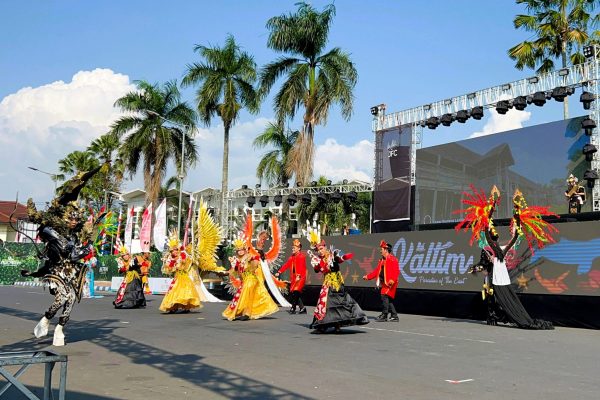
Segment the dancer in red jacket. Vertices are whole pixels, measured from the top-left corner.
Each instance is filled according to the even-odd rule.
[[[363,276],[363,279],[370,280],[377,278],[377,285],[380,289],[383,306],[382,314],[377,317],[376,321],[381,322],[388,321],[388,313],[391,313],[389,321],[399,321],[398,315],[395,309],[393,302],[395,296],[398,283],[399,271],[399,263],[397,259],[391,252],[391,245],[382,240],[379,245],[382,256],[376,268],[370,273]]]
[[[302,251],[302,246],[299,240],[295,239],[292,245],[292,254],[279,270],[276,275],[278,277],[282,273],[289,269],[290,271],[290,291],[291,303],[292,305],[289,311],[290,314],[296,314],[296,307],[299,306],[298,314],[306,314],[307,312],[301,298],[301,294],[305,285],[307,269],[306,268],[306,259],[305,255]]]

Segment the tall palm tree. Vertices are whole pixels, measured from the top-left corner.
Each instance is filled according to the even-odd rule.
[[[120,192],[121,185],[124,177],[125,169],[125,165],[122,158],[119,153],[120,147],[119,138],[110,132],[99,137],[91,142],[87,149],[88,152],[98,158],[101,162],[106,162],[110,164],[110,169],[107,173],[103,174],[105,185],[105,193],[104,202],[110,209],[111,203],[111,197],[107,195],[109,191],[113,191]]]
[[[595,5],[595,1],[581,0],[516,0],[516,4],[525,4],[529,14],[517,15],[514,20],[515,28],[533,32],[532,40],[526,40],[514,46],[508,50],[509,57],[516,61],[515,67],[520,70],[526,67],[533,69],[537,67],[536,73],[545,73],[555,69],[555,60],[560,59],[561,68],[584,62],[584,57],[580,50],[593,37],[598,35],[597,31],[591,35],[588,30],[598,24],[598,15],[591,15]],[[568,101],[565,97],[564,106],[564,118],[568,119]]]
[[[298,131],[285,130],[282,124],[269,123],[264,131],[254,139],[253,143],[254,149],[269,147],[273,149],[263,155],[258,164],[256,172],[258,179],[262,180],[271,185],[278,185],[287,183],[293,176],[285,169],[289,159],[289,154],[299,135]]]
[[[341,108],[342,115],[347,121],[352,114],[353,102],[353,90],[356,84],[358,75],[349,55],[338,47],[325,51],[329,32],[335,13],[335,7],[329,4],[320,13],[307,3],[299,3],[297,13],[278,16],[268,20],[267,27],[270,31],[268,42],[268,47],[278,52],[286,54],[263,67],[260,74],[261,90],[264,94],[270,90],[278,78],[285,76],[285,80],[275,97],[274,107],[278,120],[282,121],[286,118],[293,118],[301,107],[304,109],[303,126],[297,141],[290,154],[289,173],[295,174],[297,181],[305,183],[311,180],[313,167],[315,126],[326,123],[330,107],[337,103]]]
[[[237,45],[233,36],[229,35],[226,39],[224,47],[209,47],[197,44],[194,49],[201,56],[202,61],[188,65],[186,74],[182,82],[182,86],[199,85],[196,94],[197,107],[201,120],[206,126],[210,125],[212,119],[217,116],[222,120],[224,128],[224,142],[222,172],[221,205],[220,216],[221,227],[226,225],[226,194],[228,190],[228,173],[229,139],[230,129],[237,119],[242,108],[247,109],[250,113],[255,114],[259,112],[260,97],[257,91],[253,86],[257,78],[256,65],[252,56],[245,52]]]
[[[153,85],[145,81],[136,81],[137,91],[130,92],[116,101],[115,105],[128,114],[120,118],[111,125],[111,132],[122,140],[120,152],[125,164],[126,170],[132,175],[136,174],[141,162],[146,194],[145,202],[156,204],[160,188],[166,173],[168,163],[172,160],[177,168],[182,164],[181,160],[183,156],[184,175],[188,167],[195,165],[197,158],[197,149],[192,135],[196,127],[197,116],[194,110],[185,103],[180,100],[180,93],[176,81],[169,81],[162,85],[157,84]],[[184,140],[184,153],[182,156],[182,140]]]

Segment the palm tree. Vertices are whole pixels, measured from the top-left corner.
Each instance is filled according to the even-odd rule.
[[[176,81],[171,81],[161,85],[156,84],[152,85],[145,81],[136,81],[137,91],[131,92],[120,98],[116,101],[115,106],[130,114],[118,119],[111,127],[111,132],[122,140],[120,152],[124,162],[126,170],[132,175],[136,173],[141,162],[143,170],[146,195],[145,204],[156,203],[161,185],[166,173],[169,161],[173,160],[176,166],[182,165],[182,157],[184,158],[184,174],[188,167],[195,165],[197,158],[197,149],[192,135],[196,127],[196,121],[197,117],[195,111],[184,102],[180,101],[180,94]],[[182,141],[185,148],[182,156]]]
[[[278,52],[287,54],[264,66],[260,73],[261,87],[263,94],[270,90],[278,78],[285,76],[285,80],[275,97],[274,108],[279,121],[294,117],[300,108],[304,108],[303,126],[297,141],[289,156],[288,173],[295,175],[297,181],[306,183],[311,180],[313,167],[315,126],[326,123],[330,107],[336,103],[340,105],[342,115],[347,121],[352,114],[353,102],[353,90],[357,81],[357,72],[348,54],[337,47],[325,52],[329,32],[335,13],[335,6],[329,5],[320,13],[308,4],[299,2],[297,13],[272,17],[267,23],[267,27],[270,31],[268,42],[268,47]]]
[[[259,112],[260,97],[253,85],[257,79],[256,64],[252,56],[245,52],[237,45],[233,36],[228,35],[222,48],[196,45],[194,51],[198,52],[203,61],[187,65],[187,72],[182,82],[182,86],[199,85],[196,94],[197,107],[201,120],[206,126],[210,125],[212,119],[217,116],[221,118],[224,128],[224,142],[222,172],[221,204],[220,217],[221,226],[225,226],[227,217],[226,208],[226,196],[228,189],[228,172],[229,138],[230,129],[237,119],[242,108],[247,109],[250,113],[255,114]]]
[[[99,166],[100,162],[89,151],[73,151],[65,156],[64,158],[58,161],[58,168],[61,174],[57,175],[55,179],[62,181],[66,179],[66,175],[74,175],[81,171],[89,171]],[[80,195],[86,204],[91,201],[100,204],[103,194],[103,186],[102,188],[103,178],[99,175],[104,175],[100,172],[93,176],[84,187],[81,191]]]
[[[595,6],[595,2],[586,0],[516,0],[516,4],[525,4],[527,9],[532,15],[517,15],[514,20],[515,28],[533,32],[532,40],[526,40],[514,46],[508,50],[509,57],[516,61],[515,67],[520,70],[526,67],[533,69],[538,66],[536,73],[544,73],[556,69],[554,60],[560,59],[561,68],[584,62],[584,56],[579,50],[590,41],[589,28],[598,24],[598,14],[592,17],[591,13]],[[568,101],[565,97],[564,106],[564,118],[568,119]],[[598,36],[597,30],[592,36]]]
[[[105,203],[109,209],[111,206],[111,197],[107,195],[109,191],[120,192],[121,185],[124,177],[125,165],[122,158],[119,153],[120,147],[119,139],[115,134],[107,133],[92,141],[86,151],[97,157],[102,162],[106,162],[110,164],[110,169],[108,173],[104,174],[105,190],[104,205]]]
[[[292,177],[286,169],[289,158],[289,154],[299,135],[299,131],[284,130],[282,124],[269,123],[264,131],[254,139],[253,143],[254,149],[269,147],[273,149],[264,154],[260,160],[256,170],[257,178],[266,182],[270,185],[279,185],[287,183]]]

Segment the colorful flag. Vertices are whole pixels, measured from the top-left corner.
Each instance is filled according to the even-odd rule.
[[[140,233],[140,244],[142,252],[150,252],[151,229],[153,208],[151,202],[143,212],[142,219],[142,223]]]
[[[154,243],[156,247],[159,251],[163,251],[166,243],[167,235],[167,228],[166,223],[167,219],[166,212],[166,199],[164,199],[157,208],[155,212],[155,225],[153,231],[153,237]]]
[[[125,243],[125,247],[130,251],[131,251],[131,247],[133,234],[133,224],[134,212],[134,208],[132,207],[127,217],[126,225],[125,230],[125,235],[124,239]]]

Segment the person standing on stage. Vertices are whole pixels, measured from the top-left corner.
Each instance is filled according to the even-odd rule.
[[[375,320],[381,322],[388,321],[388,313],[391,313],[389,321],[399,321],[398,315],[393,303],[395,296],[398,283],[399,273],[399,263],[397,259],[391,252],[392,245],[382,240],[379,245],[381,253],[381,258],[376,268],[370,273],[363,276],[363,279],[370,280],[377,278],[377,286],[380,287],[380,292],[383,305],[382,313]]]
[[[289,311],[290,314],[296,314],[296,307],[299,306],[298,314],[306,314],[307,310],[302,301],[301,296],[306,280],[306,258],[304,253],[302,253],[302,246],[299,240],[295,239],[292,245],[292,254],[277,272],[276,277],[279,277],[279,275],[289,269],[290,271],[290,294],[292,306]]]

